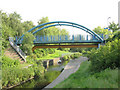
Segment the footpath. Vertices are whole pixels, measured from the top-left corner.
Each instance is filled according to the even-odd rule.
[[[65,67],[61,74],[51,83],[44,88],[43,89],[43,90],[47,88],[52,88],[56,86],[58,84],[63,81],[70,76],[70,75],[78,70],[80,66],[81,62],[88,60],[88,59],[89,58],[85,57],[82,56],[74,60],[70,60],[70,61]]]

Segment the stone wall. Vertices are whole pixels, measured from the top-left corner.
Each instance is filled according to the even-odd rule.
[[[45,68],[49,68],[48,67],[53,65],[57,65],[59,60],[61,59],[59,58],[56,58],[52,59],[43,61],[43,65]]]

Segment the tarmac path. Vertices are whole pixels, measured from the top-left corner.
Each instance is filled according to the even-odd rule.
[[[43,90],[47,88],[52,88],[56,86],[58,84],[63,81],[70,76],[70,75],[78,70],[80,66],[81,62],[88,60],[88,59],[89,58],[85,57],[82,56],[74,60],[70,60],[69,62],[65,67],[61,74],[51,83],[44,88],[43,89]]]

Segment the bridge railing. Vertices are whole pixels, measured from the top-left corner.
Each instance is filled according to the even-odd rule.
[[[18,47],[14,41],[14,38],[13,37],[9,37],[9,41],[11,45],[17,52],[25,61],[26,63],[26,58],[25,60],[26,54],[20,49],[19,45]]]
[[[91,41],[89,40],[94,41],[98,39],[94,36],[88,35],[84,36],[86,35],[74,35],[70,36],[66,35],[59,35],[61,36],[58,35],[56,36],[36,36],[36,40],[35,38],[34,43],[39,43],[52,42],[62,42],[73,41],[71,42],[78,41]]]
[[[95,36],[89,35],[57,35],[51,36],[53,35],[44,36],[40,36],[39,35],[35,36],[36,39],[34,41],[34,43],[44,43],[57,42],[78,42],[76,41],[81,42],[88,42],[89,41],[93,42],[97,41],[95,42],[99,41]],[[104,38],[102,33],[101,35],[99,35],[103,40],[105,37]],[[23,38],[18,42],[21,43],[22,43],[23,39]],[[17,40],[19,37],[16,38],[16,39]]]

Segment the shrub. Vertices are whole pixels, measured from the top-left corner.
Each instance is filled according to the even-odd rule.
[[[5,67],[15,67],[19,65],[20,64],[19,60],[14,60],[6,56],[3,56],[2,59],[2,65],[3,69]]]
[[[105,46],[101,46],[100,48],[96,50],[92,50],[90,54],[91,66],[90,65],[91,71],[98,72],[106,69],[107,68],[115,69],[115,68],[119,67],[119,62],[120,64],[119,57],[120,54],[119,53],[120,51],[120,47],[119,49],[120,45],[120,38],[118,41],[117,39],[111,42],[106,43],[106,45]]]
[[[74,54],[73,54],[69,56],[72,58],[70,59],[74,59]]]
[[[77,52],[79,53],[75,53],[70,56],[72,59],[78,58],[78,57],[82,56],[82,53]]]
[[[6,87],[14,85],[19,83],[23,81],[25,81],[34,76],[41,78],[43,77],[44,73],[44,67],[43,66],[38,64],[39,65],[35,64],[34,65],[33,67],[25,68],[24,69],[22,68],[16,67],[15,69],[14,67],[8,68],[3,68],[2,71],[3,72],[2,75],[2,86],[3,88]]]
[[[68,58],[69,57],[65,56],[63,58],[64,61],[68,60]]]
[[[11,86],[21,82],[22,81],[24,81],[28,79],[32,76],[34,76],[34,71],[30,69],[26,69],[14,68],[3,68],[2,71],[3,72],[2,75],[2,85],[3,87],[7,86]]]

